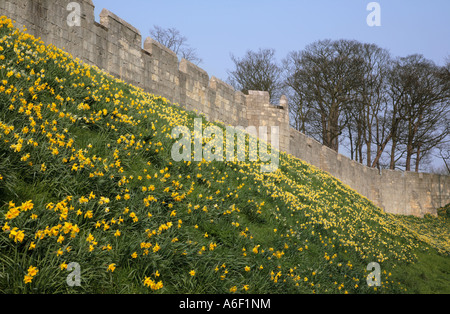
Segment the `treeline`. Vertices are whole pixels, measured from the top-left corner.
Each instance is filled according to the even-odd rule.
[[[314,138],[337,152],[343,147],[347,149],[351,158],[370,167],[418,171],[432,158],[442,158],[446,165],[449,161],[450,125],[450,58],[444,66],[440,66],[420,55],[416,54],[403,57],[393,57],[387,50],[376,45],[350,40],[321,40],[308,45],[302,50],[289,53],[281,62],[276,61],[274,49],[261,49],[257,51],[249,51],[241,58],[232,57],[235,68],[229,71],[228,83],[245,93],[249,90],[263,90],[269,92],[274,103],[283,94],[288,95],[291,123],[292,127]]]

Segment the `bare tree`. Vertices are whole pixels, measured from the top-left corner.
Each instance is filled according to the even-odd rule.
[[[390,59],[390,55],[388,51],[379,47],[374,44],[358,43],[356,45],[358,57],[363,62],[361,67],[357,68],[362,72],[357,76],[361,78],[361,84],[356,84],[355,89],[356,97],[354,103],[347,107],[347,114],[349,118],[348,129],[349,138],[352,150],[352,160],[354,155],[356,160],[362,163],[366,161],[367,166],[372,167],[379,167],[378,163],[380,156],[385,148],[380,142],[380,138],[386,126],[384,116],[387,109],[387,96],[386,98],[388,68]],[[353,144],[353,133],[356,133],[355,140]],[[363,149],[365,146],[365,158],[363,155]],[[372,152],[375,154],[373,158]]]
[[[245,95],[250,90],[266,91],[270,93],[271,100],[274,104],[279,99],[281,90],[281,68],[278,64],[275,58],[275,50],[271,49],[260,49],[256,52],[248,50],[243,58],[238,58],[231,54],[231,58],[235,66],[234,70],[228,72],[228,83],[236,89],[242,91]]]
[[[444,174],[450,175],[450,138],[446,138],[448,139],[442,143],[437,149],[438,153],[438,158],[441,158],[444,164],[444,165],[443,169],[445,166]],[[447,85],[447,90],[450,91],[450,56],[448,56],[447,59],[446,65],[441,68],[441,77],[443,80]],[[448,112],[446,121],[447,125],[447,130],[449,130],[450,128],[450,112]],[[445,169],[447,172],[445,173]]]
[[[351,158],[370,167],[412,170],[419,171],[422,164],[431,161],[432,153],[439,146],[450,141],[450,58],[444,67],[439,67],[421,55],[411,55],[404,58],[391,59],[389,52],[373,44],[364,44],[356,41],[342,40],[335,41],[325,40],[315,42],[299,52],[291,52],[283,62],[283,67],[285,71],[284,84],[288,91],[293,127],[317,139],[327,146],[337,151],[341,143],[349,144]],[[445,161],[448,156],[442,152]]]
[[[374,76],[370,75],[369,85],[374,87],[363,90],[363,95],[369,90],[369,95],[362,98],[370,101],[365,104],[372,109],[372,115],[368,115],[373,119],[374,130],[375,134],[372,141],[376,148],[375,158],[372,162],[371,167],[381,168],[380,162],[390,143],[389,164],[389,169],[395,169],[398,161],[403,157],[403,153],[397,154],[401,145],[400,138],[404,131],[404,121],[400,116],[402,101],[405,92],[399,87],[397,71],[398,64],[392,60],[387,56],[385,51],[382,52],[375,50],[373,57],[368,57],[375,62],[375,73],[380,72]],[[368,165],[370,164],[368,159]]]
[[[357,41],[341,40],[334,41],[328,40],[314,42],[307,46],[304,50],[297,53],[290,53],[284,64],[290,71],[287,77],[286,83],[302,102],[301,106],[306,106],[310,109],[309,116],[312,122],[309,126],[313,135],[319,138],[325,146],[329,147],[336,151],[339,151],[339,138],[349,121],[349,117],[345,113],[349,105],[355,102],[355,87],[362,82],[361,72],[362,60],[357,54]]]
[[[443,162],[444,166],[442,168],[443,175],[444,174],[450,175],[450,143],[446,143],[446,145],[444,145],[438,148],[438,153],[436,157],[441,158]]]
[[[449,133],[447,119],[449,112],[449,96],[448,81],[442,76],[442,70],[431,61],[426,59],[421,55],[411,55],[404,58],[399,58],[396,63],[393,69],[392,89],[396,97],[398,111],[397,112],[399,119],[403,120],[404,124],[404,129],[398,132],[392,149],[391,160],[391,168],[395,164],[394,157],[394,150],[397,143],[402,143],[405,149],[400,153],[405,156],[405,171],[411,171],[412,167],[412,162],[415,161],[415,171],[419,171],[421,160],[436,147],[445,140]]]
[[[152,38],[173,51],[177,55],[179,59],[183,58],[197,65],[201,63],[202,59],[198,56],[196,50],[188,45],[187,38],[181,34],[179,30],[175,28],[163,28],[159,26],[154,25],[150,32]]]
[[[309,135],[314,136],[314,132],[310,132],[309,128],[312,122],[313,113],[311,108],[307,102],[307,87],[304,81],[301,80],[299,71],[296,71],[301,68],[300,61],[300,52],[290,52],[282,62],[283,70],[283,87],[284,93],[289,99],[290,120],[292,127],[301,132]]]

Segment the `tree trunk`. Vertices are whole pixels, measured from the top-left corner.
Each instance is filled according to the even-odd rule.
[[[371,151],[372,131],[371,126],[368,122],[367,125],[367,133],[366,137],[367,161],[367,166],[370,167],[372,162],[371,159],[372,159],[371,152]]]
[[[397,140],[396,137],[393,137],[392,141],[391,154],[390,168],[391,170],[395,170],[395,152],[397,144]]]
[[[411,163],[413,152],[412,144],[411,144],[409,140],[406,150],[406,162],[405,171],[409,172],[410,170],[411,172]]]
[[[421,152],[421,148],[420,145],[417,149],[416,155],[416,159],[415,172],[419,172],[419,167],[420,161],[421,155],[420,157]]]
[[[354,149],[353,145],[354,146],[352,133],[350,124],[348,125],[348,129],[350,145],[351,160],[354,160]]]

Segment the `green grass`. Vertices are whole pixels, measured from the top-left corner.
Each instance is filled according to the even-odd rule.
[[[450,294],[450,261],[448,257],[445,257],[435,252],[429,252],[425,253],[419,252],[417,261],[414,264],[400,265],[396,270],[393,280],[401,282],[408,288],[408,293],[419,294]]]
[[[261,162],[173,161],[171,149],[176,140],[170,133],[175,126],[182,125],[193,131],[196,114],[184,110],[161,97],[145,92],[81,62],[52,46],[46,46],[30,36],[15,29],[8,19],[2,18],[0,24],[0,227],[0,293],[280,293],[400,293],[419,292],[446,293],[450,244],[448,220],[443,217],[416,218],[386,214],[366,199],[328,174],[292,156],[281,152],[279,169],[271,173],[260,173]],[[378,261],[381,268],[381,287],[367,287],[367,264]],[[71,261],[79,264],[81,272],[81,287],[71,287],[65,282],[70,272],[65,268]],[[204,127],[216,125],[225,130],[225,126],[203,121]]]

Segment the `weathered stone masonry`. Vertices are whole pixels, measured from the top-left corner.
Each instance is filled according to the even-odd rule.
[[[184,59],[179,62],[175,53],[150,38],[146,38],[142,48],[142,35],[137,29],[111,12],[105,9],[100,13],[100,24],[95,21],[93,0],[78,0],[74,2],[79,4],[81,9],[81,26],[69,26],[67,22],[69,0],[0,0],[0,14],[15,20],[18,27],[25,26],[28,33],[41,38],[45,43],[54,45],[65,50],[86,63],[94,65],[127,82],[164,97],[188,110],[196,110],[211,121],[216,121],[235,126],[279,126],[280,149],[328,172],[388,212],[392,213],[422,216],[427,213],[435,214],[437,208],[450,202],[450,176],[385,170],[381,171],[369,168],[333,151],[289,126],[288,105],[286,97],[282,97],[279,106],[271,105],[267,92],[250,91],[249,95],[245,95],[215,77],[210,77],[204,70]]]

